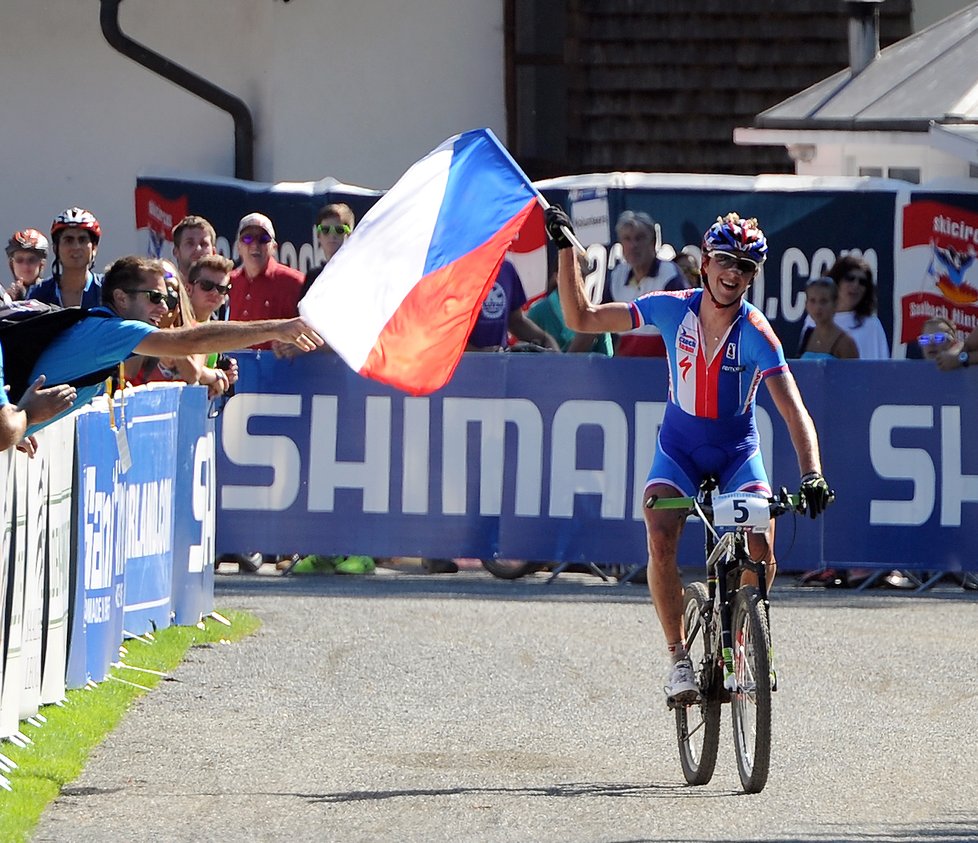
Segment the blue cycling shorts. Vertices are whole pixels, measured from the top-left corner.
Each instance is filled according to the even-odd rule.
[[[689,414],[669,401],[660,430],[655,454],[645,487],[658,483],[670,485],[686,496],[695,496],[703,479],[709,475],[718,477],[718,492],[750,491],[771,496],[770,483],[762,460],[753,412],[722,419],[700,418]]]

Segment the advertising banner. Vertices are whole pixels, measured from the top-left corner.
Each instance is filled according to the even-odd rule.
[[[218,553],[247,551],[491,558],[636,564],[646,555],[641,496],[664,406],[666,373],[663,360],[571,355],[466,355],[450,385],[429,397],[409,397],[357,376],[332,355],[318,353],[287,361],[253,353],[240,355],[240,388],[221,416],[218,433]],[[825,561],[841,567],[880,566],[939,570],[978,569],[972,549],[978,539],[978,453],[965,445],[978,409],[978,382],[968,370],[943,373],[924,361],[792,361],[792,369],[819,433],[825,472],[839,498],[823,519],[781,518],[776,545],[782,570],[810,570]],[[766,465],[773,484],[797,490],[798,463],[785,426],[763,387],[759,392],[758,423]],[[681,564],[700,565],[699,536],[694,528],[685,536]]]
[[[110,425],[104,402],[97,401],[90,409],[81,411],[76,417],[76,434],[79,480],[76,499],[78,530],[76,550],[80,574],[78,588],[82,593],[85,649],[85,679],[100,682],[105,678],[110,665],[118,659],[118,649],[122,639],[123,622],[125,555],[127,539],[126,490],[115,433]]]
[[[172,610],[177,625],[194,625],[213,611],[213,596],[215,545],[215,509],[214,420],[208,417],[209,402],[206,388],[198,386],[181,388],[177,433],[173,523],[174,531],[172,581]]]
[[[899,324],[898,337],[901,342],[912,343],[922,331],[923,325],[930,317],[944,317],[956,325],[962,340],[978,326],[978,267],[975,262],[978,245],[978,193],[937,193],[914,189],[902,215],[902,250],[898,253],[900,285],[896,292],[896,309]]]
[[[880,316],[888,337],[893,337],[894,221],[900,182],[880,179],[824,179],[831,187],[800,177],[756,177],[621,173],[548,180],[539,184],[549,201],[561,203],[582,227],[599,286],[607,273],[623,259],[615,232],[615,220],[625,210],[648,212],[661,228],[661,254],[677,254],[688,247],[699,257],[703,232],[718,218],[730,211],[757,218],[769,241],[768,258],[748,292],[749,300],[764,312],[790,354],[797,348],[805,315],[805,281],[824,274],[837,258],[849,253],[862,257],[870,264],[879,288]]]
[[[8,486],[11,520],[8,567],[6,638],[3,687],[0,693],[0,738],[17,733],[21,707],[21,699],[25,683],[24,648],[24,600],[26,576],[28,506],[27,485],[27,457],[20,453],[13,453],[10,460],[12,481]]]
[[[42,448],[50,455],[48,463],[47,548],[45,563],[46,604],[42,669],[41,704],[50,704],[62,700],[65,695],[66,660],[69,614],[69,603],[71,556],[71,503],[74,451],[74,419],[66,416],[41,431],[38,438]]]
[[[286,362],[254,353],[241,355],[238,391],[221,416],[218,435],[218,552],[266,551],[340,554],[492,557],[639,565],[647,560],[642,497],[667,390],[665,361],[570,355],[466,355],[450,385],[431,396],[414,399],[355,375],[334,355],[314,354]],[[757,413],[772,482],[797,487],[797,464],[786,430],[765,396]],[[800,522],[785,534],[796,568],[816,567],[821,553],[821,523]],[[689,565],[699,563],[702,537],[694,528],[684,540]],[[820,405],[818,374],[802,383],[814,406]]]
[[[0,489],[3,493],[0,502],[0,558],[0,594],[4,599],[0,600],[0,705],[2,702],[7,682],[6,678],[7,648],[9,640],[9,616],[6,597],[13,575],[13,562],[15,515],[15,474],[13,452],[9,449],[0,453]],[[11,725],[16,732],[16,724],[12,724],[10,719],[0,715],[0,740],[10,735]]]
[[[124,473],[125,495],[125,540],[123,554],[125,561],[124,634],[139,635],[170,626],[170,597],[173,563],[173,522],[177,435],[177,415],[181,389],[165,388],[136,389],[126,400],[126,415],[132,466]]]
[[[145,251],[148,255],[170,259],[172,255],[172,228],[187,214],[202,216],[216,228],[218,252],[237,260],[236,238],[239,220],[248,213],[258,211],[268,216],[274,225],[278,247],[277,259],[304,273],[323,261],[323,256],[315,236],[314,223],[316,212],[325,204],[342,202],[350,206],[358,221],[383,192],[339,183],[335,179],[279,185],[222,178],[204,179],[146,176],[138,178],[135,196],[136,225],[141,237],[145,235]]]
[[[47,522],[49,452],[39,448],[33,459],[27,459],[25,455],[18,453],[16,458],[26,462],[26,486],[27,510],[22,652],[23,664],[23,686],[20,702],[20,719],[25,719],[36,713],[40,705],[42,666],[42,641],[47,597],[45,565],[48,535]]]

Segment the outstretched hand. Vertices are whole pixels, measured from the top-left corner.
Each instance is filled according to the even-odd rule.
[[[75,402],[77,395],[75,388],[67,384],[60,384],[55,386],[44,388],[45,377],[42,373],[24,393],[17,405],[19,409],[26,413],[29,426],[45,422],[70,408]]]
[[[300,317],[282,322],[279,337],[280,341],[292,344],[302,351],[308,352],[323,346],[325,343],[322,337],[305,322]]]
[[[818,472],[810,472],[802,477],[799,494],[809,515],[813,519],[822,513],[835,499],[835,495],[822,475]]]
[[[574,229],[568,214],[558,205],[552,205],[544,210],[546,230],[558,249],[571,248],[572,244],[563,229],[567,229],[570,233],[574,234]]]

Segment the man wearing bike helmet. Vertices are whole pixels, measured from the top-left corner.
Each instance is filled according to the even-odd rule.
[[[16,301],[24,299],[31,287],[37,283],[45,268],[48,246],[48,240],[39,230],[28,228],[16,232],[11,236],[6,247],[6,252],[13,279],[7,290],[10,299]]]
[[[756,220],[729,213],[705,232],[702,247],[702,289],[650,293],[631,302],[594,305],[587,298],[568,235],[573,231],[567,214],[556,205],[546,211],[547,230],[559,249],[558,280],[562,307],[568,327],[581,333],[620,332],[654,323],[665,340],[670,375],[668,400],[646,486],[645,499],[694,496],[704,476],[717,476],[720,492],[743,491],[771,495],[770,486],[761,458],[754,416],[755,391],[763,379],[787,426],[802,474],[801,493],[813,518],[829,504],[830,490],[823,477],[815,428],[785,360],[781,344],[764,315],[743,298],[767,256],[767,241]],[[677,547],[686,516],[676,510],[645,509],[649,550],[648,583],[673,664],[665,688],[667,701],[683,704],[695,702],[699,694],[682,627],[682,584],[677,565]],[[767,561],[769,582],[775,574],[772,525],[768,533],[755,532],[748,536],[752,558]]]
[[[52,223],[51,233],[54,255],[52,276],[34,287],[28,297],[63,307],[79,306],[86,310],[98,306],[101,300],[101,288],[102,276],[92,271],[101,235],[100,223],[91,212],[77,207],[72,207],[59,214]]]

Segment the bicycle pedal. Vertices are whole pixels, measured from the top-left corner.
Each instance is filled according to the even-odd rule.
[[[668,708],[673,710],[699,704],[703,702],[703,697],[699,692],[685,691],[673,697],[666,697],[666,703]]]

